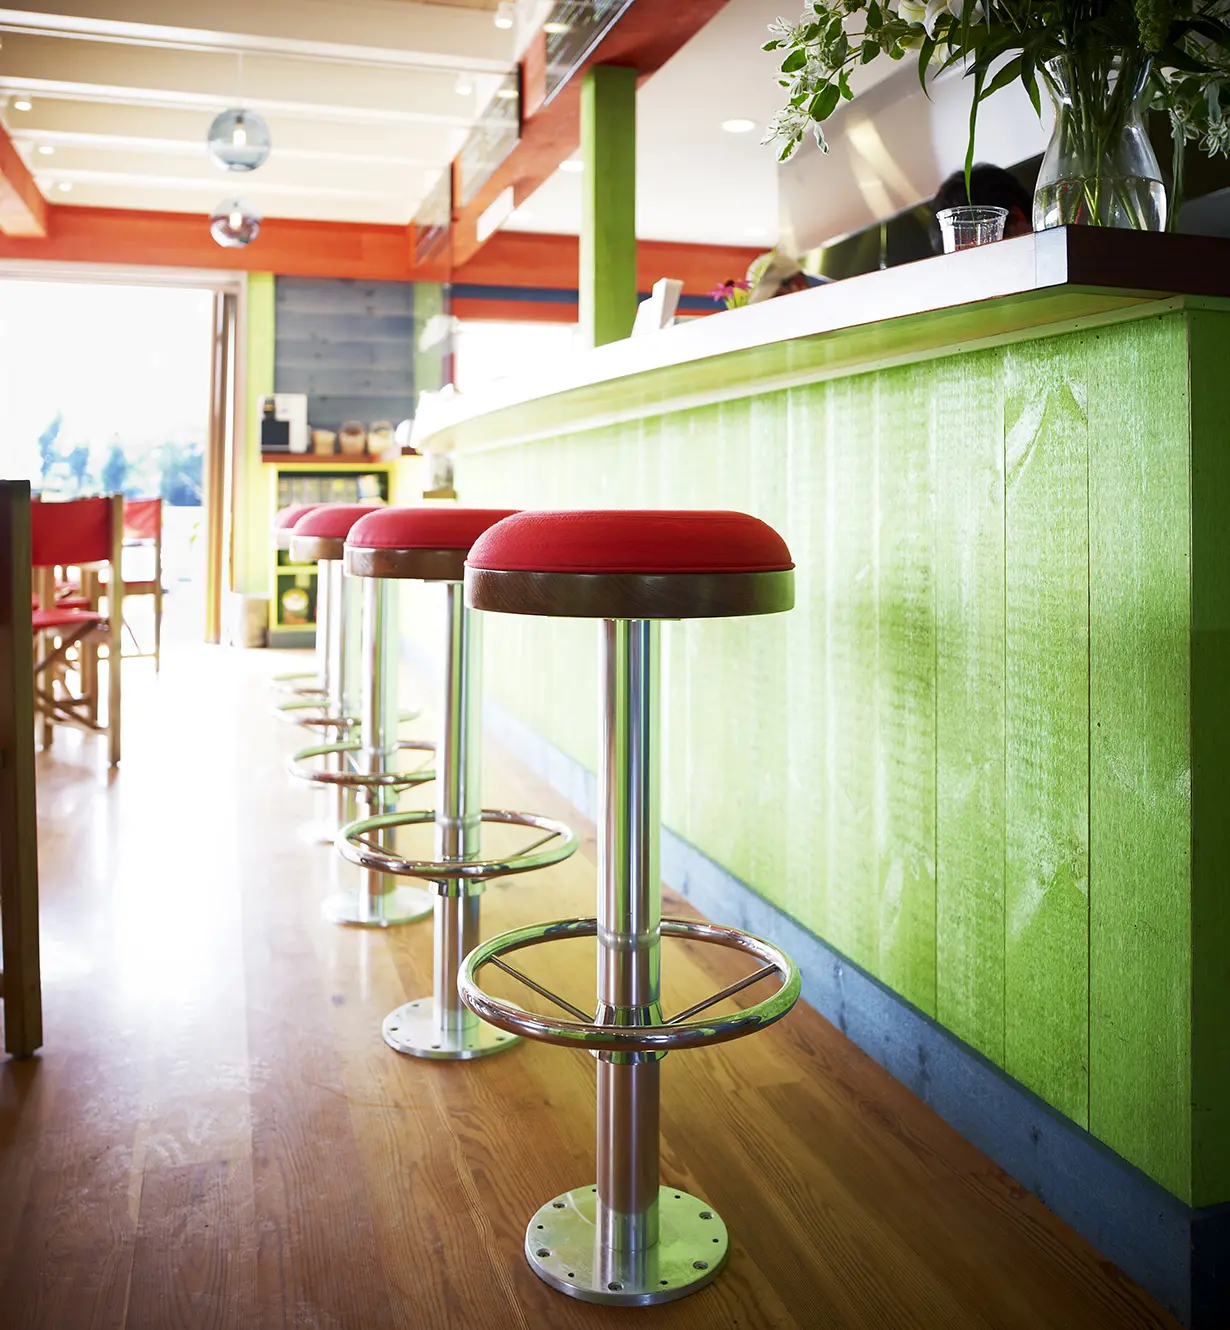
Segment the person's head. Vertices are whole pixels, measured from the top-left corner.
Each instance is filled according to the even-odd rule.
[[[956,171],[942,183],[933,202],[933,211],[937,214],[944,209],[968,205],[1002,207],[1008,210],[1004,234],[1006,238],[1032,233],[1032,196],[1016,176],[1000,167],[984,163],[972,167],[968,194],[964,169]]]

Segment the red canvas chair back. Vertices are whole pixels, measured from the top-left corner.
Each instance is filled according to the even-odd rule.
[[[31,531],[32,563],[35,567],[74,566],[108,561],[112,554],[111,531],[111,500],[107,496],[58,502],[39,502],[31,505]]]
[[[162,501],[159,497],[151,499],[125,499],[124,504],[124,538],[131,540],[158,540],[160,533],[162,514]]]

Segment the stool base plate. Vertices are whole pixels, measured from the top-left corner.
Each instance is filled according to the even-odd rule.
[[[381,1031],[385,1042],[397,1052],[411,1056],[441,1060],[468,1060],[503,1052],[521,1042],[518,1036],[502,1031],[476,1018],[475,1023],[463,1032],[443,1032],[436,1023],[433,997],[424,997],[404,1004],[385,1017]]]
[[[364,917],[360,890],[338,892],[331,895],[321,904],[322,915],[326,921],[340,925],[377,928],[393,927],[416,922],[432,915],[435,901],[434,893],[415,887],[398,887],[383,897],[383,909],[379,918]]]
[[[527,1225],[525,1249],[527,1260],[536,1274],[555,1289],[580,1300],[609,1305],[647,1305],[679,1299],[710,1283],[720,1271],[728,1255],[728,1235],[721,1217],[703,1201],[683,1191],[664,1186],[659,1189],[659,1242],[637,1257],[596,1246],[597,1188],[589,1185],[563,1193],[539,1209]]]

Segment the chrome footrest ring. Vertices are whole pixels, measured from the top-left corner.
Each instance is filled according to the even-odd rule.
[[[457,984],[462,1001],[481,1019],[508,1032],[544,1042],[602,1052],[643,1053],[702,1047],[746,1036],[768,1026],[787,1014],[799,997],[801,986],[800,970],[786,953],[765,940],[737,929],[689,919],[661,919],[662,936],[718,945],[750,954],[776,972],[782,983],[774,994],[749,1008],[705,1020],[680,1020],[652,1026],[623,1026],[567,1020],[525,1012],[512,1004],[493,997],[478,986],[476,976],[483,967],[508,953],[555,940],[594,937],[598,934],[598,919],[591,917],[534,925],[503,933],[479,945],[465,959]],[[701,1010],[741,987],[736,986],[691,1009],[685,1015]]]
[[[482,880],[532,871],[558,863],[572,854],[578,845],[577,836],[565,823],[540,815],[502,810],[483,810],[480,815],[482,822],[519,825],[537,829],[548,834],[527,850],[504,859],[427,861],[404,859],[363,839],[373,833],[403,826],[429,824],[435,821],[435,810],[411,810],[380,815],[350,823],[339,830],[335,840],[336,847],[343,857],[361,867],[389,874],[416,877],[438,882]],[[539,850],[546,840],[558,842]]]
[[[362,752],[363,746],[359,739],[314,746],[298,751],[288,760],[287,769],[296,778],[320,784],[353,788],[381,788],[402,790],[433,781],[436,775],[433,768],[410,771],[363,773],[352,770],[334,771],[306,765],[316,759],[340,754],[348,756]],[[410,750],[434,753],[436,746],[431,740],[399,740],[397,747],[399,751]]]

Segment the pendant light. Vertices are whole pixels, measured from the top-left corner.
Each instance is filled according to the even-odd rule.
[[[268,157],[271,146],[271,138],[267,123],[258,112],[240,107],[224,110],[212,121],[207,140],[210,153],[217,164],[228,171],[247,172],[259,168]],[[243,99],[243,56],[241,52],[237,59],[237,89],[239,101]]]
[[[271,146],[270,132],[264,118],[258,113],[249,109],[232,108],[220,113],[211,124],[208,137],[209,152],[217,164],[229,171],[248,172],[259,168],[268,157]]]
[[[252,205],[240,199],[222,201],[214,210],[211,217],[210,232],[215,241],[222,247],[233,248],[243,247],[255,240],[260,231],[261,217]]]

